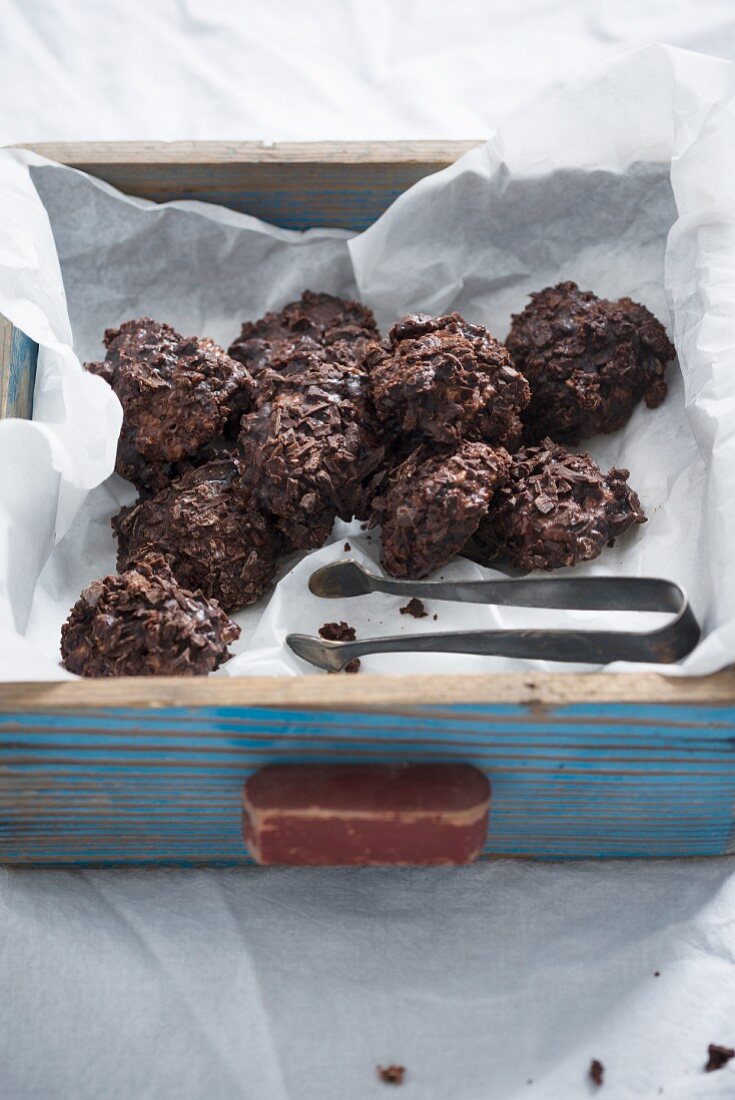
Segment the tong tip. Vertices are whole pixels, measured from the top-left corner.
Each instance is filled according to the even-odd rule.
[[[369,575],[353,558],[342,561],[334,562],[320,568],[310,575],[308,586],[311,593],[321,598],[346,598],[366,594],[373,590]]]
[[[328,671],[341,671],[350,659],[341,652],[344,643],[324,641],[316,637],[303,634],[293,633],[286,636],[286,643],[297,656],[318,668]]]

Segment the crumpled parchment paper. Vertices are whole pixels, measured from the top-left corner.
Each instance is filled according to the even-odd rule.
[[[0,202],[6,214],[0,234],[0,311],[41,344],[33,423],[0,422],[0,678],[45,679],[68,675],[58,665],[58,629],[83,586],[115,566],[109,518],[134,492],[112,472],[120,406],[105,384],[83,372],[80,362],[100,356],[103,328],[144,313],[168,321],[186,334],[210,335],[227,346],[243,321],[298,296],[305,287],[364,298],[385,327],[406,310],[459,310],[503,338],[530,291],[568,277],[604,296],[628,295],[644,303],[670,327],[680,361],[669,370],[669,396],[660,410],[638,409],[624,431],[586,445],[602,466],[627,465],[650,520],[577,573],[668,576],[686,587],[703,627],[704,639],[689,659],[665,672],[709,673],[735,658],[735,572],[729,566],[735,519],[727,504],[735,492],[735,204],[730,195],[735,155],[734,81],[732,65],[678,50],[658,47],[633,52],[527,109],[449,169],[418,183],[360,237],[334,230],[284,231],[221,208],[188,201],[160,206],[124,197],[106,185],[24,151],[0,151]],[[349,554],[378,566],[379,536],[356,525],[337,525],[330,544],[308,557],[284,563],[280,582],[269,600],[236,616],[245,630],[221,676],[313,673],[283,646],[288,631],[314,632],[322,622],[345,618],[363,635],[519,625],[600,626],[601,618],[566,612],[544,613],[438,603],[418,622],[399,614],[400,600],[376,595],[353,601],[320,601],[308,594],[305,581],[316,566]],[[373,655],[362,662],[366,672],[491,671],[569,667],[467,656]],[[460,558],[441,573],[444,577],[493,576]],[[615,616],[616,626],[633,626],[632,617]]]

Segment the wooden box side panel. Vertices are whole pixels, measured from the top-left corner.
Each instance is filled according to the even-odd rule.
[[[480,767],[490,778],[493,793],[486,857],[561,858],[616,858],[718,855],[730,850],[735,798],[735,705],[585,704],[546,708],[510,703],[438,705],[386,710],[327,710],[271,707],[129,708],[4,714],[0,719],[0,859],[5,862],[247,862],[240,835],[240,800],[243,781],[266,762],[464,761]]]
[[[14,327],[9,320],[0,315],[0,419],[13,417],[27,419],[31,419],[38,352],[38,345],[27,337],[20,329]]]
[[[56,143],[27,146],[45,157],[84,171],[129,194],[159,202],[188,199],[217,203],[289,229],[332,227],[360,231],[373,223],[401,193],[425,176],[446,167],[480,142],[420,142],[288,143],[269,145],[255,142],[93,143]]]

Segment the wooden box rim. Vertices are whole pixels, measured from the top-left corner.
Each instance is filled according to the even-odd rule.
[[[668,677],[655,673],[570,673],[464,674],[437,676],[383,676],[373,675],[216,678],[190,679],[164,678],[133,678],[69,681],[44,681],[0,684],[0,712],[119,708],[240,707],[340,708],[346,710],[415,709],[423,706],[500,704],[551,707],[579,704],[642,703],[678,706],[692,704],[732,705],[735,701],[735,668],[705,677]],[[190,166],[277,165],[369,165],[420,166],[428,173],[451,165],[458,157],[483,143],[479,140],[459,141],[390,141],[267,143],[250,141],[142,141],[38,142],[19,146],[56,162],[92,173],[113,166],[138,168],[164,166],[174,171]]]
[[[626,703],[678,706],[696,705],[725,706],[735,705],[735,670],[729,669],[707,677],[668,677],[655,673],[564,673],[464,674],[437,676],[326,675],[184,679],[165,677],[7,683],[0,685],[0,712],[44,711],[195,707],[366,710],[399,710],[409,713],[423,707],[483,707],[491,703],[544,709],[586,704],[590,706]]]
[[[91,141],[37,142],[11,146],[29,150],[58,163],[93,172],[93,166],[125,165],[138,166],[168,165],[185,167],[206,165],[221,166],[265,164],[303,165],[307,164],[349,166],[369,163],[377,164],[434,166],[436,170],[451,164],[469,150],[484,143],[479,140],[445,141],[337,141],[315,142],[207,141]]]

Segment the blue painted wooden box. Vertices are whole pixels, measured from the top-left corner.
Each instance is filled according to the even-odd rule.
[[[475,764],[489,775],[493,793],[486,855],[546,858],[688,856],[718,855],[732,850],[735,797],[735,675],[729,671],[703,680],[668,680],[659,676],[543,675],[440,677],[331,677],[187,682],[163,679],[0,685],[0,861],[26,863],[248,861],[241,837],[241,790],[246,777],[270,762],[459,760]],[[433,143],[283,147],[201,145],[103,145],[37,147],[44,155],[94,172],[120,188],[156,199],[196,197],[225,203],[291,227],[326,224],[363,228],[414,180],[451,162],[467,145]],[[33,347],[0,318],[0,415],[31,415]]]

